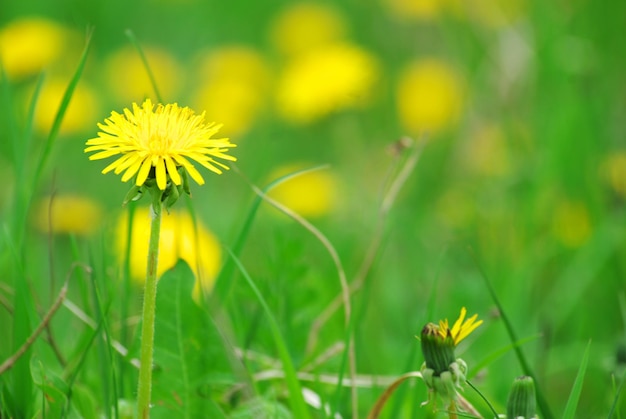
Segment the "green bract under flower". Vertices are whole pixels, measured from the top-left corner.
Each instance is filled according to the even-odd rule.
[[[101,131],[97,137],[87,141],[85,153],[96,152],[89,157],[90,161],[121,155],[101,172],[103,173],[114,171],[115,175],[124,172],[121,180],[125,182],[135,177],[135,186],[142,186],[152,177],[160,190],[165,191],[169,181],[178,186],[183,184],[184,178],[179,171],[180,168],[199,184],[204,184],[204,179],[190,161],[191,160],[218,174],[229,167],[216,159],[236,161],[235,157],[227,154],[228,150],[237,145],[230,143],[228,138],[215,139],[211,137],[217,133],[221,126],[214,123],[205,123],[204,114],[197,115],[188,107],[181,108],[176,104],[154,105],[150,99],[146,99],[140,108],[135,102],[132,110],[125,108],[123,114],[112,112],[110,117],[106,119],[104,124],[97,124]]]

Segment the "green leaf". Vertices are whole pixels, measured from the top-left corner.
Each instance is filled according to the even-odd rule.
[[[205,310],[196,304],[192,298],[192,292],[195,280],[193,273],[185,262],[180,261],[173,269],[165,273],[158,283],[156,311],[153,385],[151,417],[169,417],[187,418],[206,417],[217,418],[225,416],[214,401],[215,395],[225,383],[230,384],[234,382],[229,367],[230,363],[223,346],[221,337]]]
[[[286,419],[290,419],[293,417],[286,407],[279,402],[265,399],[260,397],[258,398],[254,398],[242,404],[229,415],[230,419],[250,419],[263,418]]]
[[[573,386],[568,399],[563,416],[563,419],[571,419],[575,417],[575,413],[582,390],[584,380],[584,376],[587,368],[589,356],[591,341],[590,341],[587,346],[584,354]]]
[[[68,385],[56,374],[52,371],[46,368],[42,361],[37,356],[32,356],[30,364],[30,369],[33,382],[39,389],[36,399],[36,406],[41,406],[43,396],[43,406],[44,412],[40,412],[42,417],[46,417],[57,418],[64,417],[63,411],[67,401]]]

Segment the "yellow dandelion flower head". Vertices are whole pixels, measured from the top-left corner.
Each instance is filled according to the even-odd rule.
[[[441,338],[445,339],[448,337],[452,338],[455,346],[468,336],[478,327],[484,322],[482,320],[476,321],[478,315],[476,314],[466,320],[465,319],[467,311],[465,307],[462,307],[459,317],[450,329],[447,319],[440,320],[439,325],[438,332]]]
[[[86,83],[81,81],[75,88],[64,116],[60,130],[65,134],[74,134],[78,132],[85,131],[92,123],[96,116],[98,105],[98,101],[97,96],[93,89]],[[50,131],[69,81],[61,78],[53,78],[45,83],[39,96],[33,122],[36,130],[41,133],[46,133]]]
[[[370,98],[375,83],[379,75],[379,66],[375,57],[364,49],[351,44],[337,44],[315,50],[297,57],[288,65],[278,83],[276,97],[279,112],[287,119],[293,122],[308,123],[327,115],[331,112],[366,104]]]
[[[445,62],[431,58],[420,60],[410,63],[401,75],[397,87],[397,104],[401,121],[405,128],[412,134],[418,134],[425,131],[433,133],[449,126],[457,120],[461,110],[463,99],[463,90],[461,82],[455,71]]]
[[[241,135],[249,129],[266,103],[270,82],[270,69],[261,54],[251,48],[242,46],[230,46],[199,57],[197,61],[199,83],[199,87],[192,101],[197,108],[206,110],[207,114],[222,122],[230,135]]]
[[[273,23],[271,31],[271,39],[276,48],[285,55],[291,56],[332,43],[340,41],[344,38],[347,31],[345,21],[342,15],[336,10],[327,5],[309,2],[300,2],[286,9],[277,17]]]
[[[159,190],[165,190],[169,179],[176,185],[182,185],[182,180],[178,169],[183,168],[200,186],[204,183],[204,179],[189,160],[193,160],[213,172],[218,174],[229,167],[215,159],[236,161],[236,158],[228,154],[229,149],[236,146],[227,138],[215,139],[211,137],[222,127],[212,122],[207,124],[204,119],[205,113],[198,115],[188,107],[180,107],[176,104],[155,105],[147,98],[141,107],[134,102],[132,111],[126,107],[123,114],[113,111],[103,124],[97,124],[101,131],[97,137],[87,141],[85,153],[96,152],[88,157],[91,161],[121,155],[103,170],[103,174],[113,171],[116,175],[124,172],[121,180],[125,182],[136,176],[135,185],[142,186],[150,176],[155,178]]]
[[[9,77],[24,77],[32,75],[40,71],[58,58],[63,50],[66,37],[66,30],[56,22],[40,17],[25,17],[8,23],[5,27],[0,29],[0,63]]]
[[[320,169],[298,174],[293,177],[286,180],[275,187],[269,192],[269,196],[275,200],[288,207],[299,214],[306,217],[319,217],[327,214],[337,205],[338,195],[338,183],[336,177],[328,170],[322,170]],[[313,167],[313,165],[306,165],[302,163],[294,163],[279,167],[270,175],[270,179],[277,179],[283,176],[295,173],[301,170]]]
[[[592,227],[589,213],[586,206],[581,202],[577,201],[561,200],[557,204],[552,217],[552,233],[563,245],[573,248],[579,247],[585,243],[591,235]]]
[[[164,214],[161,225],[159,247],[159,256],[157,272],[158,277],[176,264],[179,259],[186,261],[196,277],[196,285],[194,291],[196,297],[201,292],[210,292],[221,264],[221,248],[217,239],[207,227],[199,220],[194,221],[188,213],[172,210],[168,214]],[[131,229],[130,270],[131,277],[135,283],[142,284],[146,275],[146,256],[148,252],[151,219],[148,208],[142,207],[136,209],[133,218],[133,224]],[[128,230],[128,215],[125,211],[119,218],[117,222],[115,243],[119,260],[123,259],[126,252],[126,241]]]
[[[107,57],[104,66],[105,82],[114,97],[124,103],[142,100],[147,97],[153,97],[154,89],[146,68],[138,52],[133,47],[124,47],[117,50]],[[181,75],[183,71],[182,66],[174,56],[164,49],[147,46],[143,50],[160,92],[163,97],[175,97],[181,86]]]
[[[73,234],[86,236],[96,231],[101,224],[103,211],[99,203],[87,197],[77,195],[67,194],[65,195],[58,195],[43,197],[35,206],[33,215],[33,221],[36,228],[40,231],[45,233],[52,232],[58,234]]]

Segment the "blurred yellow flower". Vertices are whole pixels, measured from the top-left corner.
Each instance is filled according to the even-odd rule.
[[[282,116],[293,122],[306,123],[316,120],[338,110],[357,107],[366,104],[370,98],[373,87],[379,76],[379,68],[376,58],[371,54],[358,46],[347,44],[336,44],[300,55],[290,62],[279,80],[276,93],[277,107]]]
[[[271,32],[271,38],[276,48],[284,54],[290,56],[298,54],[343,40],[347,31],[345,21],[338,11],[324,4],[308,2],[300,2],[286,9],[274,21]]]
[[[327,214],[336,206],[338,197],[338,185],[336,177],[327,170],[322,169],[311,171],[288,179],[271,190],[268,195],[272,198],[301,215],[307,217],[319,217]],[[270,175],[270,179],[274,180],[279,178],[313,166],[298,163],[283,166],[278,168]]]
[[[508,26],[514,23],[525,15],[526,11],[526,0],[502,0],[495,2],[488,0],[474,0],[471,2],[460,2],[457,11],[463,16],[479,25],[490,28],[500,28]]]
[[[25,17],[9,23],[0,30],[0,62],[6,73],[10,78],[26,77],[37,73],[57,59],[64,49],[66,38],[65,28],[53,21],[39,17]]]
[[[510,169],[511,163],[505,138],[501,128],[493,124],[485,124],[474,131],[462,154],[471,172],[488,177],[496,177],[506,175]]]
[[[394,15],[403,19],[428,20],[434,20],[445,10],[447,1],[450,0],[383,0],[385,4]]]
[[[400,77],[397,87],[397,103],[400,120],[409,133],[415,135],[424,132],[436,132],[453,124],[458,118],[462,107],[463,97],[463,90],[461,82],[453,69],[446,62],[431,58],[412,62],[404,70]]]
[[[35,227],[42,232],[51,232],[59,234],[67,234],[88,235],[96,231],[102,223],[102,218],[103,212],[101,206],[95,201],[86,197],[75,195],[56,195],[43,198],[34,206],[33,220]]]
[[[132,111],[126,107],[123,115],[113,111],[103,124],[97,124],[101,130],[98,136],[87,141],[84,153],[97,152],[89,156],[89,160],[98,160],[120,155],[117,159],[102,170],[103,174],[113,171],[116,175],[124,172],[121,181],[125,182],[134,177],[136,186],[141,186],[150,178],[155,178],[159,190],[165,190],[170,180],[176,185],[181,185],[185,179],[182,175],[181,170],[185,171],[201,186],[205,181],[189,159],[218,174],[229,167],[215,159],[236,161],[236,157],[226,154],[230,148],[237,147],[226,138],[212,139],[222,126],[212,122],[206,123],[204,119],[205,114],[197,115],[188,107],[181,108],[176,104],[159,104],[155,107],[150,99],[146,99],[140,108],[135,102]]]
[[[591,234],[592,229],[589,214],[585,205],[580,202],[563,201],[558,203],[554,211],[552,221],[552,231],[555,237],[565,246],[574,248],[580,246],[585,243]]]
[[[141,102],[146,98],[155,98],[155,93],[146,68],[137,50],[129,46],[117,50],[106,59],[104,70],[108,87],[116,99],[123,103],[134,102]],[[175,97],[181,86],[183,69],[176,59],[168,52],[158,48],[148,47],[143,49],[160,93],[164,100]]]
[[[174,266],[180,258],[187,262],[196,277],[196,283],[193,296],[197,299],[201,294],[210,292],[221,264],[221,247],[214,235],[197,219],[195,227],[192,217],[187,213],[171,210],[169,214],[164,212],[161,225],[157,274],[158,278],[166,271]],[[142,207],[136,209],[133,219],[130,258],[130,273],[133,280],[138,284],[143,284],[146,276],[146,261],[150,232],[150,216],[148,208]],[[119,257],[123,258],[126,252],[126,240],[128,229],[128,214],[124,212],[118,220],[116,232],[116,246]]]
[[[90,127],[96,117],[98,105],[97,95],[89,85],[82,81],[76,86],[63,119],[61,126],[61,133],[68,134],[74,134],[85,130]],[[45,82],[38,98],[36,112],[34,116],[34,126],[37,131],[41,133],[49,133],[60,106],[61,102],[69,81],[63,80],[59,78],[55,78]]]
[[[261,54],[251,48],[243,46],[229,46],[207,54],[203,54],[197,61],[199,87],[192,101],[195,108],[204,110],[214,119],[223,122],[226,128],[225,134],[233,136],[240,135],[248,130],[266,102],[270,81],[270,69]]]
[[[603,177],[608,184],[613,190],[614,192],[623,197],[626,197],[626,151],[622,150],[609,155],[604,161],[601,167]]]

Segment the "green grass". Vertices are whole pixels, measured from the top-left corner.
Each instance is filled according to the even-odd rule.
[[[83,149],[105,118],[146,97],[193,106],[205,83],[223,81],[212,73],[221,63],[234,78],[253,66],[228,64],[226,57],[205,67],[198,55],[234,45],[249,47],[264,60],[269,73],[250,125],[239,131],[221,128],[236,146],[233,168],[218,177],[201,168],[206,185],[191,184],[192,198],[182,197],[174,209],[189,213],[197,229],[204,225],[212,232],[222,253],[211,273],[216,278],[211,294],[193,297],[195,262],[179,263],[161,277],[158,288],[152,417],[334,417],[429,418],[448,417],[445,404],[421,406],[428,392],[418,375],[423,361],[416,338],[426,323],[446,318],[453,322],[462,305],[485,321],[455,352],[468,363],[470,383],[462,395],[486,418],[505,411],[510,384],[521,374],[534,377],[540,418],[620,418],[626,410],[624,393],[626,270],[625,222],[626,180],[624,130],[626,60],[621,43],[626,5],[588,2],[556,3],[535,0],[503,2],[504,22],[478,1],[470,11],[448,11],[420,20],[394,14],[386,2],[329,2],[344,21],[346,40],[363,47],[377,60],[378,76],[368,95],[358,96],[358,106],[338,110],[306,124],[287,120],[276,105],[280,80],[290,62],[271,37],[279,15],[295,3],[282,0],[271,2],[72,2],[63,0],[52,6],[30,2],[0,3],[0,30],[23,15],[47,16],[72,31],[52,63],[23,77],[8,76],[11,63],[0,56],[0,363],[0,417],[132,418],[136,387],[142,289],[132,275],[131,253],[118,254],[117,242],[137,245],[130,229],[120,234],[115,221],[124,211],[137,223],[135,209],[148,203],[148,198],[120,207],[129,186],[113,174],[101,175],[103,161],[89,161]],[[463,98],[457,118],[440,130],[413,132],[396,105],[398,81],[411,61],[434,58],[449,64],[462,82]],[[46,233],[36,225],[54,207],[43,198],[59,199],[69,194],[90,198],[102,210],[91,233]],[[300,215],[272,194],[285,186],[326,174],[336,181],[336,192],[323,215]],[[117,95],[114,85],[134,73],[130,65],[112,76],[107,58],[123,46],[137,54],[146,91],[131,100]],[[223,95],[218,84],[210,88],[211,102],[226,110],[239,91]],[[164,79],[167,65],[152,54],[156,47],[172,55],[179,69]],[[47,96],[53,80],[62,78],[65,88],[53,104]],[[415,100],[435,108],[444,95],[417,94]],[[302,201],[317,193],[309,183],[292,192]],[[91,89],[95,103],[74,109],[85,89]],[[246,117],[251,101],[229,111],[236,117]],[[273,177],[274,170],[294,162],[300,167]],[[334,78],[308,93],[314,94],[331,85]],[[52,115],[42,129],[41,112]],[[414,142],[396,141],[406,135]]]

